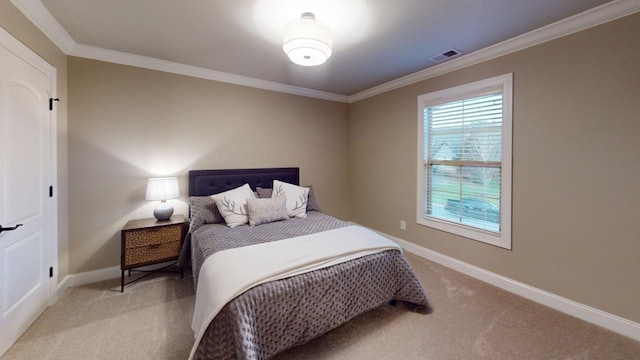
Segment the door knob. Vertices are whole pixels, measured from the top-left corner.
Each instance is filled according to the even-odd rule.
[[[18,224],[12,227],[2,227],[2,225],[0,225],[0,233],[1,233],[5,231],[13,231],[17,229],[19,227],[23,225],[24,224]]]

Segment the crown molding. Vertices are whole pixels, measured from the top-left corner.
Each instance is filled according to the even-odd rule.
[[[39,71],[51,77],[57,72],[56,68],[41,57],[35,52],[33,50],[26,46],[10,33],[0,26],[0,47],[4,48],[15,55],[28,62],[28,63]]]
[[[608,22],[640,11],[640,0],[616,0],[597,7],[510,39],[449,61],[388,82],[349,96],[349,103],[355,102],[422,81],[502,56],[546,42]]]
[[[160,71],[233,84],[284,93],[344,103],[348,103],[348,96],[326,92],[233,74],[159,59],[81,44],[76,42],[56,20],[40,0],[10,0],[14,5],[63,52],[67,55],[80,57]]]
[[[345,103],[352,103],[476,64],[502,56],[611,21],[640,11],[640,0],[615,0],[595,8],[516,37],[446,62],[388,82],[349,96],[326,92],[233,74],[159,59],[76,43],[39,0],[10,0],[13,4],[57,46],[66,54],[75,56],[177,74],[296,95]]]
[[[10,0],[13,5],[19,10],[40,30],[60,49],[66,54],[68,54],[76,43],[74,40],[66,31],[39,0],[35,1],[31,0]]]
[[[348,103],[348,96],[336,94],[300,87],[264,80],[199,67],[128,53],[80,44],[76,44],[71,50],[69,55],[73,56],[148,69],[227,83],[284,93],[344,103]]]

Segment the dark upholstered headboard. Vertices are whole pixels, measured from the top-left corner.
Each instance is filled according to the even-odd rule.
[[[299,168],[263,168],[259,169],[235,169],[213,170],[192,170],[188,172],[189,184],[189,188],[188,192],[189,196],[208,196],[239,187],[248,183],[255,192],[256,187],[271,188],[273,180],[278,180],[297,185],[299,185]]]

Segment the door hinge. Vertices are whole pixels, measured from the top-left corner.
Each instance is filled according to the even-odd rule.
[[[56,101],[60,101],[60,99],[58,98],[50,98],[49,101],[49,110],[52,111],[53,109],[53,102]]]
[[[49,277],[52,278],[53,276],[53,267],[50,267],[49,270]]]
[[[49,197],[53,197],[53,186],[50,186],[49,189]]]

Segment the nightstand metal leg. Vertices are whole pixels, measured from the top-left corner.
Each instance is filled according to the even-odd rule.
[[[121,272],[121,293],[123,293],[124,289],[124,275],[125,271],[123,269]]]

